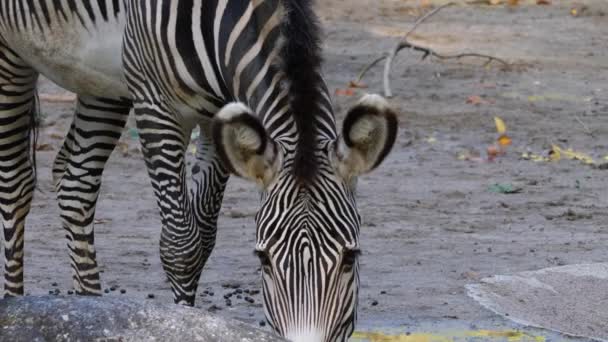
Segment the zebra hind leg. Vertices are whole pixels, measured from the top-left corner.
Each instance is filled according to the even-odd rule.
[[[76,293],[86,295],[101,295],[101,287],[94,243],[94,220],[96,205],[101,184],[102,174],[107,161],[118,142],[126,123],[131,106],[131,102],[79,96],[73,122],[62,148],[55,161],[53,168],[53,174],[61,215],[62,223],[65,230],[73,274],[73,282]]]
[[[0,212],[3,224],[5,261],[4,266],[4,296],[22,296],[24,291],[23,278],[24,238],[25,220],[30,209],[35,187],[35,173],[33,160],[34,156],[32,146],[35,141],[35,96],[38,73],[29,66],[9,48],[0,41]]]
[[[210,127],[212,125],[208,124],[201,127],[201,133],[199,138],[196,142],[196,158],[195,163],[191,170],[192,182],[191,201],[196,224],[200,233],[200,256],[195,265],[194,272],[191,276],[194,287],[193,292],[194,293],[204,266],[214,248],[216,240],[217,222],[221,207],[224,193],[227,182],[229,178],[229,173],[223,165],[216,151],[212,138]]]

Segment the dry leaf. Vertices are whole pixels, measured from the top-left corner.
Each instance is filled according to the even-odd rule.
[[[64,138],[64,136],[58,133],[53,133],[49,134],[49,136],[51,139],[59,140],[63,140]]]
[[[111,220],[109,219],[95,219],[94,222],[94,224],[102,224],[111,222]]]
[[[117,147],[125,157],[129,155],[129,146],[127,143],[123,142],[119,142],[117,145]]]
[[[502,134],[497,140],[500,146],[504,147],[512,144],[512,140],[511,138],[504,134]]]
[[[558,151],[563,158],[574,160],[578,160],[584,163],[585,164],[595,164],[595,163],[594,159],[590,156],[584,153],[575,151],[571,148],[565,149],[565,150],[556,145],[552,145],[552,150],[554,151]]]
[[[498,133],[502,135],[506,133],[506,126],[504,122],[501,118],[496,116],[494,119],[496,127]]]
[[[549,0],[537,0],[536,3],[538,5],[550,5],[551,3],[551,1]]]
[[[479,96],[475,95],[471,95],[473,96],[469,96],[466,101],[467,104],[479,105],[483,104],[487,104],[488,102]]]
[[[367,85],[361,82],[350,81],[348,87],[351,88],[367,88]]]
[[[45,143],[41,144],[38,144],[36,148],[37,151],[53,151],[53,146],[49,144]]]
[[[508,4],[511,6],[517,6],[519,4],[519,0],[508,0]]]
[[[487,150],[488,161],[493,161],[501,152],[496,146],[492,145],[488,147]]]
[[[491,5],[499,5],[504,1],[502,0],[490,0],[487,2]]]
[[[534,162],[549,161],[550,159],[546,157],[541,156],[533,153],[529,153],[525,152],[527,153],[522,153],[521,157],[526,160],[530,160]]]
[[[551,150],[549,152],[549,160],[552,161],[559,161],[561,158],[561,150],[558,146],[554,145],[553,145]]]
[[[335,94],[337,96],[353,96],[355,92],[354,91],[353,89],[336,89]]]

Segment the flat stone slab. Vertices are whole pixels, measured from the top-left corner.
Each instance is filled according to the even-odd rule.
[[[482,279],[480,283],[467,286],[469,296],[488,309],[510,320],[523,325],[547,329],[569,335],[590,338],[601,341],[608,341],[608,263],[598,263],[596,264],[582,264],[548,268],[529,272],[524,272],[509,276],[499,275],[488,278]]]
[[[0,300],[0,341],[26,342],[43,341],[175,341],[183,342],[188,341],[222,342],[227,341],[244,342],[263,341],[272,342],[285,340],[241,322],[217,317],[198,309],[171,304],[165,305],[120,298],[104,297],[57,297],[53,296],[37,297],[28,296]]]

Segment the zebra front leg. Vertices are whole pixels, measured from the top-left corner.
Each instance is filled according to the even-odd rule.
[[[202,157],[198,170],[193,170],[196,175],[206,174],[197,184],[192,196],[188,192],[185,159],[187,146],[189,141],[190,129],[182,126],[175,118],[171,111],[159,105],[148,103],[139,103],[134,107],[142,145],[142,149],[161,216],[162,228],[160,243],[161,262],[172,287],[175,303],[193,306],[201,272],[215,242],[215,223],[220,201],[227,178],[224,170],[214,168],[217,162],[215,157]],[[211,149],[206,138],[198,155],[203,156],[205,150]]]
[[[35,92],[38,74],[11,50],[0,42],[0,213],[2,217],[4,236],[4,252],[5,256],[4,267],[4,296],[16,296],[24,294],[23,274],[24,240],[25,219],[29,212],[35,186],[35,171],[33,167],[32,141],[34,136]]]
[[[101,295],[101,287],[94,243],[94,217],[103,171],[107,161],[118,142],[127,120],[131,106],[131,102],[79,96],[76,111],[72,125],[61,150],[56,159],[53,168],[53,176],[57,193],[63,226],[66,232],[73,276],[73,284],[77,294],[90,295]]]

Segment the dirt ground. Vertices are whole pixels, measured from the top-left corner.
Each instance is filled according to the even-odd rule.
[[[516,64],[514,70],[504,71],[496,63],[484,68],[484,60],[472,59],[441,61],[430,58],[421,62],[419,52],[401,51],[392,73],[393,103],[400,112],[401,128],[395,149],[385,163],[373,173],[359,180],[359,208],[363,218],[359,328],[407,331],[431,322],[453,322],[472,327],[505,324],[466,296],[465,285],[491,275],[508,274],[558,265],[606,261],[608,241],[608,169],[599,165],[608,161],[608,68],[608,5],[602,0],[577,2],[578,16],[571,15],[572,1],[552,1],[552,5],[538,6],[522,0],[518,7],[477,5],[447,7],[416,30],[411,40],[444,53],[476,52],[494,55]],[[171,294],[160,264],[158,252],[159,218],[137,140],[127,131],[120,151],[114,154],[105,173],[97,214],[96,243],[104,288],[117,287],[127,292],[111,291],[109,295],[142,298],[154,293],[156,301],[171,302]],[[426,8],[419,7],[420,1],[370,0],[323,0],[319,6],[325,33],[325,76],[332,90],[343,89],[369,61],[390,48]],[[73,104],[42,101],[42,111],[47,116],[38,141],[44,146],[38,153],[39,187],[26,232],[26,290],[31,294],[45,294],[56,288],[65,293],[71,286],[69,260],[51,182],[50,166],[72,117]],[[259,289],[258,260],[252,255],[255,235],[253,217],[259,204],[255,187],[234,177],[230,182],[219,223],[217,244],[203,274],[197,306],[208,308],[215,304],[219,314],[255,323],[264,318],[258,294],[255,304],[236,300],[230,309],[223,306],[224,283],[237,283],[248,289]],[[596,166],[575,160],[541,161],[522,159],[523,152],[546,156],[554,144],[593,156]],[[494,115],[504,119],[512,145],[493,161],[487,161],[487,148],[497,140]],[[382,66],[377,66],[363,79],[368,87],[355,92],[382,92]],[[335,106],[340,117],[356,96],[335,95]],[[498,193],[492,185],[499,183],[520,190],[512,194]],[[42,93],[63,93],[47,82],[42,82]]]

